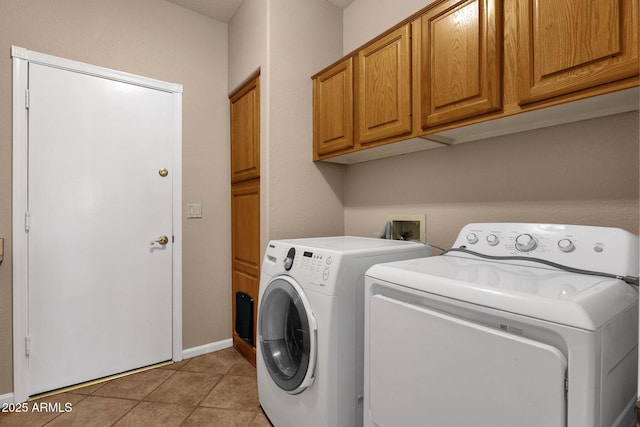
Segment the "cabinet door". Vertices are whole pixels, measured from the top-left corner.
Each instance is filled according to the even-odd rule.
[[[501,5],[501,0],[452,0],[443,3],[430,10],[422,17],[421,64],[420,78],[421,96],[421,125],[423,129],[434,126],[487,113],[501,108],[501,81]]]
[[[260,150],[259,139],[260,127],[259,123],[260,115],[259,76],[251,80],[230,97],[230,123],[231,153],[231,182],[238,182],[255,178],[260,176]]]
[[[412,132],[411,112],[411,60],[410,25],[407,24],[370,45],[359,52],[358,59],[357,85],[358,89],[357,111],[358,129],[358,142],[363,143],[368,143]]]
[[[321,156],[353,148],[353,61],[350,57],[313,78],[314,160],[318,160]]]
[[[243,292],[253,298],[253,329],[254,333],[253,342],[256,342],[255,332],[256,328],[257,310],[260,270],[260,179],[255,179],[235,184],[231,187],[232,243],[232,319],[236,319],[236,292]],[[234,347],[255,365],[255,348],[242,339],[234,329],[233,334]]]
[[[542,100],[638,75],[638,0],[522,0],[518,3],[519,49],[518,67],[520,104]]]

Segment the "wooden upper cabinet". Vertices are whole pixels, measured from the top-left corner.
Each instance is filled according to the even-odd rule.
[[[574,92],[638,75],[638,0],[519,0],[518,7],[519,42],[518,47],[518,85],[520,105]]]
[[[230,96],[230,118],[231,182],[238,182],[260,177],[260,124],[260,107],[259,84],[259,75],[248,82]]]
[[[406,24],[371,44],[358,52],[357,79],[357,95],[356,112],[358,143],[368,143],[410,133],[412,129],[411,104],[411,53],[410,24]]]
[[[420,69],[419,74],[421,122],[422,129],[479,115],[500,109],[502,105],[501,45],[502,4],[500,0],[451,0],[446,1],[427,11],[421,19]]]
[[[586,99],[639,86],[640,76],[640,0],[433,0],[422,9],[348,55],[344,59],[314,76],[314,160],[329,160],[347,164],[455,143],[473,140],[478,123],[519,115],[509,129],[529,129],[533,118],[536,127],[545,126],[546,120],[539,117],[557,112],[530,113],[552,106],[581,101],[580,107],[596,115],[608,114],[608,106]],[[553,122],[575,121],[575,115],[565,113]],[[615,109],[619,108],[612,96],[601,100]],[[380,146],[405,141],[405,145],[397,148]],[[437,142],[422,144],[416,137]],[[633,108],[633,102],[625,102],[624,109]]]
[[[352,149],[354,145],[353,132],[353,59],[350,57],[313,78],[313,110],[314,160],[318,160],[321,156],[341,151]]]

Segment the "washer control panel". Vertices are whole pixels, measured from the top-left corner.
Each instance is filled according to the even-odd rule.
[[[493,256],[519,256],[539,258],[577,268],[610,272],[617,274],[638,275],[638,236],[618,228],[574,225],[517,223],[478,223],[465,226],[460,232],[453,246],[455,248],[462,247],[475,252]]]
[[[334,266],[334,257],[330,253],[326,253],[318,250],[311,250],[303,248],[290,247],[283,258],[283,268],[295,275],[309,279],[322,285],[331,278],[332,267]]]

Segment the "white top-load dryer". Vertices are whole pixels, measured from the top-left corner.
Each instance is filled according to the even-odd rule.
[[[367,272],[365,282],[365,378],[364,424],[368,426],[483,427],[594,427],[635,425],[634,410],[636,402],[638,359],[638,287],[638,237],[620,229],[582,226],[496,223],[467,225],[461,231],[451,251],[442,256],[376,265]],[[554,263],[572,267],[564,270]]]
[[[275,426],[312,426],[348,427],[362,425],[363,365],[364,272],[375,263],[429,256],[430,252],[424,244],[408,242],[348,236],[270,241],[266,250],[262,266],[258,307],[258,339],[256,360],[259,400],[266,415]]]

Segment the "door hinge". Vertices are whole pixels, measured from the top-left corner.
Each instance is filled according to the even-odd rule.
[[[564,381],[564,385],[565,393],[568,393],[568,376],[565,376]]]
[[[30,108],[30,93],[29,89],[26,89],[25,92],[25,108],[28,109]]]
[[[30,356],[31,345],[30,336],[26,336],[28,337],[25,337],[25,356],[28,357]]]
[[[30,229],[30,214],[31,213],[27,212],[25,214],[25,232],[28,232]]]

